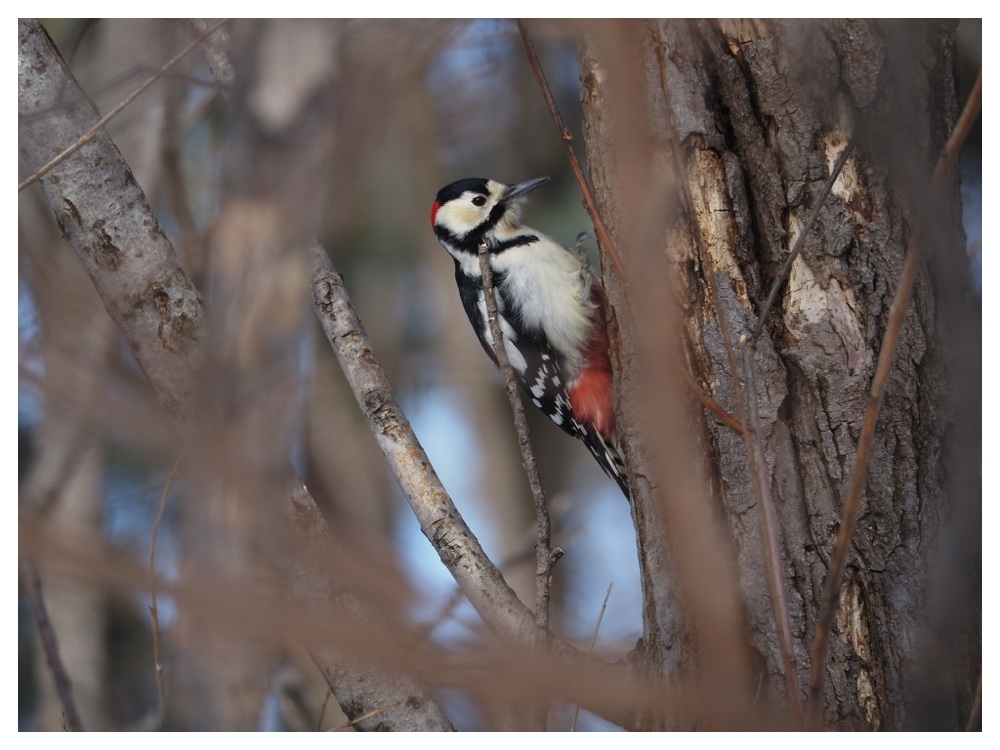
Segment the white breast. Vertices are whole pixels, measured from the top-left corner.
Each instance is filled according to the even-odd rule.
[[[522,226],[517,233],[537,235],[538,241],[529,245],[512,247],[491,258],[493,270],[504,274],[504,291],[509,298],[519,300],[521,304],[521,322],[528,332],[541,332],[551,345],[567,359],[571,367],[577,366],[590,328],[593,311],[589,304],[591,279],[589,271],[575,254],[549,237]]]

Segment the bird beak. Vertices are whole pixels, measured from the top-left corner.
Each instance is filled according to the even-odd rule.
[[[503,200],[507,202],[526,194],[548,181],[550,178],[547,176],[508,186],[504,191]]]

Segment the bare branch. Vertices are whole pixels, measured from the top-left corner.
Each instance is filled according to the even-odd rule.
[[[572,145],[572,138],[562,119],[554,100],[525,24],[522,20],[518,20],[517,24],[529,62],[538,82],[558,135],[565,147],[570,164],[582,195],[585,209],[593,222],[598,239],[613,264],[623,283],[627,283],[627,277],[615,245],[601,216],[595,200]]]
[[[109,121],[120,113],[190,52],[202,43],[225,23],[227,19],[223,19],[214,24],[211,28],[193,41],[165,64],[116,106],[81,135],[70,145],[37,170],[18,186],[18,193],[35,182],[96,137]]]
[[[94,137],[52,169],[41,179],[41,187],[60,227],[94,282],[107,310],[128,341],[138,363],[148,377],[162,403],[172,413],[183,415],[200,361],[203,312],[200,297],[191,284],[138,184],[105,130],[97,128]],[[80,133],[90,131],[98,120],[96,109],[78,86],[49,38],[37,21],[19,21],[19,149],[29,169],[48,161],[58,144],[75,141]],[[94,180],[94,165],[100,165],[103,180]],[[47,112],[46,117],[34,117],[37,112]]]
[[[40,178],[41,187],[53,213],[162,404],[183,423],[193,407],[193,393],[202,359],[204,316],[201,299],[177,258],[138,184],[106,131],[93,125],[98,121],[96,109],[83,93],[48,36],[37,21],[23,20],[19,22],[19,148],[30,170],[50,159],[57,144],[74,141],[80,133],[94,128],[95,135]],[[371,695],[372,707],[404,701],[381,722],[388,727],[395,721],[412,727],[412,720],[433,720],[438,729],[451,725],[421,687],[405,676],[394,680],[386,680],[382,694]],[[300,481],[291,481],[288,508],[304,523],[304,530],[330,542],[320,511]],[[332,674],[363,688],[370,670],[337,661],[337,655],[317,654],[316,658],[328,680]],[[368,696],[363,689],[354,693],[362,703]],[[101,180],[94,180],[95,165],[99,165]],[[46,117],[32,116],[45,111]]]
[[[24,591],[45,657],[63,710],[67,728],[71,731],[85,731],[73,698],[71,682],[61,659],[57,639],[45,606],[40,581],[31,563],[21,562],[21,575]]]
[[[894,360],[905,315],[912,293],[922,252],[922,242],[926,227],[926,216],[916,217],[914,230],[908,243],[906,257],[898,287],[889,311],[889,320],[882,342],[875,374],[873,378],[852,470],[848,494],[843,506],[836,547],[830,561],[825,581],[821,607],[812,647],[812,659],[809,686],[809,719],[815,727],[820,719],[823,677],[825,669],[829,638],[837,608],[852,537],[861,506],[868,477],[869,462],[879,414],[885,394],[890,369]],[[982,88],[981,72],[960,117],[939,157],[929,187],[931,201],[937,198],[946,175],[980,111]]]
[[[373,352],[367,334],[350,301],[342,280],[322,248],[316,245],[313,249],[313,299],[320,322],[395,477],[420,523],[422,530],[464,593],[487,624],[498,634],[523,642],[531,642],[534,619],[483,551],[476,537],[453,504],[397,402],[386,377]]]
[[[536,601],[535,605],[536,645],[546,645],[548,640],[551,570],[554,563],[563,553],[551,549],[551,520],[541,486],[518,386],[507,354],[505,342],[498,318],[497,304],[487,246],[484,242],[478,248],[480,268],[489,326],[495,355],[504,380],[506,393],[511,406],[523,463],[529,482],[537,519],[536,558]],[[537,719],[543,731],[546,726],[547,707],[543,707]]]
[[[505,382],[506,392],[512,409],[522,457],[532,494],[538,521],[536,548],[536,599],[535,622],[543,642],[548,629],[551,569],[556,557],[551,547],[551,521],[541,486],[524,411],[514,373],[509,361],[502,331],[498,319],[497,305],[487,247],[484,243],[479,248],[479,259],[490,332],[497,361]]]
[[[786,594],[777,514],[771,490],[771,481],[764,452],[758,408],[758,399],[752,349],[744,340],[741,344],[744,377],[746,381],[745,395],[746,411],[744,437],[747,448],[747,460],[760,510],[761,538],[765,562],[765,571],[769,589],[776,631],[783,660],[783,668],[789,704],[796,728],[802,729],[803,715],[791,623]]]
[[[160,648],[160,633],[157,600],[155,565],[156,546],[158,533],[165,509],[170,490],[178,469],[180,461],[180,456],[178,456],[165,484],[152,528],[148,561],[150,584],[150,604],[148,608],[151,620],[153,644],[154,670],[161,717],[165,715],[166,707],[166,697]]]

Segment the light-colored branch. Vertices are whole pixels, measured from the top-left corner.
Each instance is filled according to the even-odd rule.
[[[108,312],[125,337],[161,401],[171,413],[182,416],[189,401],[201,356],[201,339],[204,314],[199,296],[181,267],[144,194],[106,131],[100,128],[92,138],[45,175],[39,184],[60,228],[93,281]],[[91,131],[98,118],[96,108],[82,92],[46,33],[37,22],[21,20],[19,24],[19,150],[29,170],[47,162],[62,144],[75,142],[81,133]]]
[[[227,19],[221,19],[162,66],[136,89],[62,151],[38,169],[18,186],[18,193],[33,184],[59,164],[96,137],[111,120],[119,114],[190,52],[203,42],[225,23]]]
[[[350,301],[342,280],[322,248],[317,246],[312,249],[314,304],[322,326],[374,435],[426,536],[470,602],[489,627],[502,636],[525,643],[532,641],[534,625],[532,614],[520,601],[482,549],[477,539],[457,510],[413,432],[372,349],[368,336]]]

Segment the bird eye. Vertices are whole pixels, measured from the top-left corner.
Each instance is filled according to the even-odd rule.
[[[481,207],[485,205],[487,201],[485,196],[477,195],[472,199],[472,203],[476,206]]]

